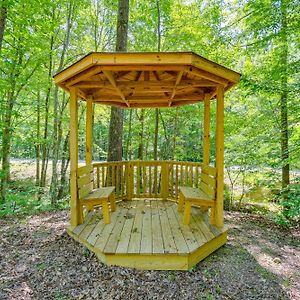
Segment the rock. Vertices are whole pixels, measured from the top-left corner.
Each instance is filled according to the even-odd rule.
[[[82,269],[83,272],[86,272],[87,271],[87,267],[85,266],[83,266]]]

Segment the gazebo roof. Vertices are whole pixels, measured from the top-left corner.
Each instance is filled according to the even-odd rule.
[[[168,107],[174,107],[183,105],[196,103],[204,100],[205,95],[210,99],[215,98],[217,85],[223,85],[226,91],[236,84],[240,78],[240,74],[236,72],[202,57],[192,52],[171,52],[115,53],[94,52],[87,55],[78,61],[54,76],[55,83],[64,89],[69,92],[71,87],[77,87],[79,97],[83,100],[92,99],[94,103],[109,105],[125,108]]]

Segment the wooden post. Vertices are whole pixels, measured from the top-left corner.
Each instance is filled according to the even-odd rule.
[[[127,184],[127,192],[126,190],[127,196],[127,200],[132,200],[133,196],[134,186],[134,167],[132,163],[131,162],[127,162],[127,178],[126,176]]]
[[[70,215],[71,213],[70,220],[71,226],[76,226],[82,222],[80,215],[80,210],[78,201],[77,184],[77,179],[78,157],[78,113],[77,92],[77,88],[73,87],[70,87],[70,194],[71,198],[70,203]]]
[[[204,131],[203,150],[203,164],[205,165],[209,165],[210,157],[210,101],[209,94],[205,94],[204,103]]]
[[[92,128],[93,110],[93,106],[92,99],[93,98],[89,97],[86,102],[86,163],[87,165],[92,163]]]
[[[224,224],[223,217],[223,200],[224,178],[224,87],[220,85],[217,88],[217,101],[216,124],[216,158],[217,180],[216,200],[215,217],[215,226],[222,228]]]
[[[162,162],[161,167],[161,196],[163,200],[166,200],[168,198],[169,192],[169,163],[167,162]]]

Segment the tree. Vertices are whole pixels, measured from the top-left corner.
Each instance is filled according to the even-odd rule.
[[[111,109],[111,113],[109,131],[108,153],[107,160],[109,161],[118,161],[122,160],[123,122],[123,110],[119,108],[113,107]],[[119,0],[118,15],[117,28],[116,49],[117,53],[122,51],[126,52],[127,48],[128,23],[129,7],[129,0]]]

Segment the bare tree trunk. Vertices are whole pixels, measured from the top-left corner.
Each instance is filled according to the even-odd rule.
[[[286,4],[284,0],[281,0],[281,43],[282,43],[281,47],[282,51],[281,56],[282,61],[281,62],[282,66],[281,77],[281,96],[280,100],[281,122],[281,146],[282,170],[282,189],[286,188],[289,184],[290,180],[289,169],[289,164],[288,160],[289,158],[288,135],[288,106],[287,102],[288,98],[288,89],[287,82],[288,78],[287,74],[288,56],[287,26],[287,17]]]
[[[117,161],[122,160],[122,149],[123,127],[123,110],[112,106],[111,111],[109,133],[108,152],[107,161]],[[119,0],[119,2],[117,28],[116,51],[119,52],[126,52],[127,48],[128,23],[129,7],[129,0]]]

